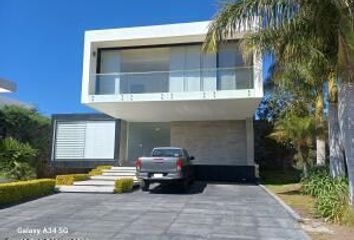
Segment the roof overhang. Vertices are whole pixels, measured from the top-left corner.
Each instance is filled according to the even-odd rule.
[[[228,120],[236,120],[245,119],[253,116],[262,98],[246,98],[244,99],[207,100],[175,101],[138,102],[127,102],[123,103],[111,102],[101,102],[87,103],[86,105],[97,110],[113,117],[133,122],[161,122],[184,121],[205,121]]]
[[[0,78],[0,93],[8,93],[15,92],[16,90],[16,84],[14,82],[4,79]]]

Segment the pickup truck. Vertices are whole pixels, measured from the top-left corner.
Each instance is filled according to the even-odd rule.
[[[150,183],[158,183],[177,182],[182,186],[184,190],[187,190],[188,186],[193,180],[193,171],[192,167],[191,162],[195,158],[193,156],[189,156],[188,152],[184,148],[170,147],[157,147],[152,150],[150,157],[142,157],[138,158],[136,162],[137,176],[141,182],[141,187],[144,192],[149,190]]]

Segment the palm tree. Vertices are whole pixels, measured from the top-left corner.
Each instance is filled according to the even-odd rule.
[[[306,178],[308,175],[308,167],[311,163],[309,160],[309,155],[312,143],[313,143],[313,134],[315,130],[315,126],[313,118],[309,117],[299,117],[295,115],[289,115],[284,118],[279,120],[275,125],[274,132],[269,136],[279,142],[290,142],[294,147],[297,153],[295,157],[299,165],[303,166],[303,173]]]
[[[330,79],[330,73],[335,72],[338,76],[338,91],[339,107],[338,116],[341,135],[343,140],[349,179],[351,203],[354,203],[354,124],[349,120],[354,118],[354,0],[238,0],[227,3],[219,13],[211,24],[206,38],[205,49],[216,49],[219,43],[231,37],[241,30],[256,30],[247,34],[242,42],[245,55],[254,52],[259,54],[272,52],[279,63],[314,61],[326,66],[322,72],[327,74],[325,79]],[[254,21],[259,23],[260,27],[252,28]]]
[[[298,99],[303,101],[309,105],[309,113],[313,115],[316,121],[316,146],[317,154],[316,161],[317,165],[325,165],[326,150],[325,137],[324,99],[324,87],[326,70],[319,62],[313,61],[296,63],[289,62],[285,64],[283,63],[275,63],[276,67],[273,67],[273,73],[272,79],[278,86],[295,95]]]

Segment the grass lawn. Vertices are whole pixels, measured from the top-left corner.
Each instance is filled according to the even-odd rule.
[[[301,185],[298,183],[289,183],[291,184],[277,185],[265,185],[268,189],[275,193],[285,202],[291,207],[297,211],[301,216],[302,217],[313,217],[315,214],[313,206],[314,206],[314,198],[310,196],[300,194]]]
[[[314,203],[315,201],[313,197],[301,194],[301,185],[299,182],[299,173],[295,171],[286,172],[286,173],[267,171],[263,171],[261,175],[262,183],[271,191],[279,197],[299,214],[305,221],[305,229],[312,229],[315,231],[309,230],[307,231],[310,237],[315,240],[329,240],[333,239],[340,240],[345,240],[354,239],[354,227],[338,225],[325,222],[323,219],[315,217]],[[320,233],[314,232],[322,227],[327,228],[331,233],[324,232]]]

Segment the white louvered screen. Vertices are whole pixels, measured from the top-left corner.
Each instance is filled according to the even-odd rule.
[[[115,133],[115,122],[101,121],[97,121],[93,122],[87,122],[86,129],[85,152],[85,159],[114,159],[114,155]]]
[[[84,156],[85,143],[85,139],[86,123],[84,122],[58,122],[57,125],[56,133],[55,156],[56,159],[82,159]]]
[[[57,124],[55,144],[55,159],[64,159],[68,160],[81,159],[114,159],[115,139],[115,121],[82,121],[80,122],[58,122]]]

